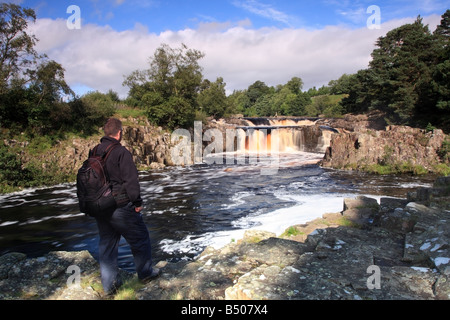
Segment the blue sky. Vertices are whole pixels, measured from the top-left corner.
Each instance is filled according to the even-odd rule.
[[[376,40],[390,30],[403,24],[413,22],[419,14],[432,30],[439,24],[441,15],[450,7],[450,0],[399,0],[395,1],[375,0],[340,1],[334,0],[305,1],[247,0],[84,0],[56,1],[44,0],[15,0],[20,6],[34,8],[38,18],[36,24],[30,27],[39,40],[37,50],[63,65],[66,70],[65,78],[79,95],[91,89],[105,92],[111,88],[124,97],[128,90],[122,86],[124,76],[137,69],[141,70],[148,66],[148,61],[158,46],[164,43],[177,48],[182,43],[206,53],[201,63],[205,77],[213,81],[219,76],[224,78],[228,92],[245,89],[257,80],[263,81],[270,85],[284,84],[294,76],[302,78],[305,84],[304,89],[324,85],[345,73],[352,73],[367,67]],[[72,15],[66,11],[71,4],[80,7],[81,25],[80,30],[68,30],[66,20]],[[381,25],[379,29],[371,30],[367,27],[367,22],[372,13],[366,10],[374,4],[380,8]]]
[[[396,18],[415,17],[419,15],[442,14],[450,5],[450,1],[434,0],[423,1],[411,0],[390,1],[378,0],[339,1],[335,0],[304,1],[290,0],[279,1],[271,0],[161,0],[81,0],[59,1],[37,0],[18,1],[21,5],[35,9],[39,18],[49,18],[56,19],[69,17],[66,11],[69,5],[77,5],[80,9],[83,24],[91,23],[102,26],[107,25],[118,31],[133,29],[137,23],[146,26],[150,32],[158,33],[169,30],[180,30],[188,28],[196,28],[202,23],[221,23],[242,21],[246,20],[250,22],[247,27],[258,29],[263,27],[319,29],[329,25],[346,25],[353,28],[365,26],[368,17],[367,8],[372,5],[380,6],[382,20],[390,20]]]

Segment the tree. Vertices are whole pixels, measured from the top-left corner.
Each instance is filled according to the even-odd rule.
[[[432,80],[430,84],[430,90],[428,98],[431,102],[436,104],[435,123],[440,122],[444,124],[448,128],[450,128],[450,44],[450,9],[444,13],[440,24],[434,32],[435,42],[435,46],[438,58],[433,71]]]
[[[20,84],[26,83],[28,79],[22,77],[29,73],[31,68],[36,62],[39,57],[34,47],[37,41],[35,35],[30,35],[26,32],[29,22],[33,22],[37,19],[34,10],[21,8],[20,6],[10,3],[1,3],[0,6],[0,94],[6,93],[12,81],[16,81]]]
[[[21,130],[26,129],[29,133],[44,134],[60,130],[63,125],[69,125],[74,120],[67,111],[71,109],[61,100],[75,97],[74,93],[64,80],[64,68],[57,62],[50,60],[44,55],[38,55],[34,48],[37,41],[36,37],[27,33],[28,24],[35,22],[36,16],[32,9],[26,9],[14,4],[1,3],[0,8],[0,121],[4,127],[14,127]]]
[[[252,104],[256,103],[257,100],[261,97],[269,93],[270,92],[270,88],[263,82],[258,80],[254,83],[248,87],[246,94],[249,99],[249,103]]]
[[[202,69],[198,62],[205,55],[197,50],[189,49],[183,44],[180,48],[176,49],[170,48],[168,45],[164,44],[156,50],[153,57],[149,61],[149,69],[141,71],[137,70],[127,76],[122,85],[130,87],[129,98],[137,102],[138,106],[146,109],[148,117],[153,123],[173,128],[180,126],[192,126],[192,122],[194,118],[197,107],[197,97],[202,81]]]
[[[446,11],[442,18],[441,24],[433,34],[419,16],[414,23],[404,25],[388,32],[386,36],[380,37],[376,43],[377,47],[372,53],[372,59],[368,69],[359,71],[348,79],[348,96],[341,101],[346,112],[363,112],[373,110],[381,110],[386,114],[386,118],[394,123],[411,125],[426,126],[429,122],[442,124],[449,119],[448,112],[450,68],[448,43],[450,10]],[[339,82],[333,83],[333,90],[337,90]]]
[[[294,77],[290,79],[286,85],[286,86],[292,93],[297,95],[300,94],[303,87],[303,82],[301,78],[297,77]]]
[[[338,95],[342,94],[346,94],[350,92],[351,89],[350,84],[353,75],[343,74],[339,79],[330,81],[328,85],[330,88],[330,94]]]
[[[422,22],[422,18],[418,17],[416,21],[412,24],[407,24],[388,32],[386,36],[379,38],[377,45],[379,48],[374,50],[372,54],[373,59],[370,63],[370,68],[378,75],[374,84],[377,89],[380,102],[378,105],[388,112],[396,122],[405,123],[410,123],[416,112],[416,106],[423,89],[423,85],[431,81],[431,67],[435,63],[433,47],[433,38],[428,26],[424,26]]]
[[[226,83],[223,82],[223,78],[219,77],[216,81],[212,83],[208,80],[203,81],[202,90],[199,94],[197,99],[200,111],[205,113],[210,116],[212,116],[217,119],[224,117],[229,110],[229,107],[226,95],[225,87]]]

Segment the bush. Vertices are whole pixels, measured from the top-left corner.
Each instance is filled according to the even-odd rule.
[[[98,127],[102,126],[106,120],[114,114],[116,109],[116,102],[112,100],[111,95],[103,94],[99,92],[90,92],[78,99],[76,99],[70,103],[70,107],[72,115],[72,124],[75,129],[82,132],[86,135],[90,135],[97,131]]]
[[[0,192],[9,192],[14,190],[14,188],[28,186],[28,182],[33,179],[32,173],[27,169],[22,169],[22,162],[16,153],[10,152],[8,146],[2,146],[0,149]]]

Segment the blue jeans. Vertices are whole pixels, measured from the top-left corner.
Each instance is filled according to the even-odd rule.
[[[134,258],[135,267],[139,279],[143,279],[151,275],[152,269],[151,244],[149,234],[146,226],[140,213],[135,212],[133,204],[130,203],[124,207],[116,209],[110,218],[96,218],[100,236],[99,247],[99,259],[102,285],[105,293],[109,293],[113,291],[123,283],[118,275],[118,247],[122,235],[129,245]]]

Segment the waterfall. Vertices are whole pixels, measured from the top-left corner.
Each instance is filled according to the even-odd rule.
[[[256,153],[261,154],[282,153],[303,152],[324,153],[329,145],[332,133],[335,129],[315,125],[316,119],[305,118],[291,119],[250,118],[245,118],[249,122],[249,126],[243,127],[239,127],[237,150],[241,153]]]

